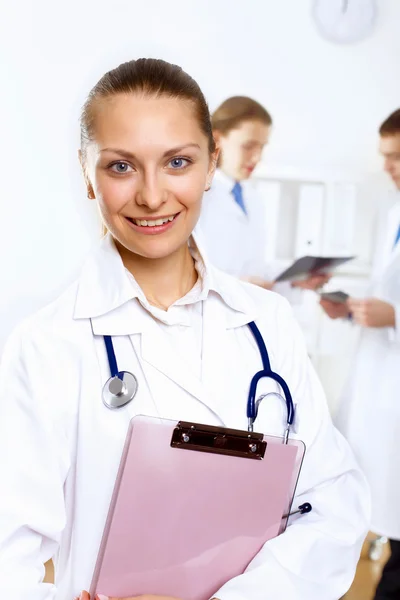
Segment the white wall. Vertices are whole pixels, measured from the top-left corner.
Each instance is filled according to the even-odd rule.
[[[400,79],[398,75],[400,4],[398,0],[378,1],[380,13],[376,31],[367,41],[351,46],[337,46],[321,40],[310,19],[310,0],[208,0],[171,3],[160,0],[135,1],[73,0],[66,2],[22,0],[3,6],[0,28],[0,71],[3,91],[0,97],[0,179],[1,239],[0,349],[7,334],[19,319],[56,295],[74,276],[83,257],[99,233],[94,208],[85,197],[76,158],[79,110],[89,89],[106,70],[127,59],[142,56],[154,56],[177,62],[193,75],[204,89],[212,108],[229,95],[246,94],[257,98],[269,108],[275,120],[274,136],[264,159],[272,166],[294,165],[299,168],[336,167],[365,172],[367,177],[374,177],[379,165],[376,153],[376,128],[383,118],[400,104]]]

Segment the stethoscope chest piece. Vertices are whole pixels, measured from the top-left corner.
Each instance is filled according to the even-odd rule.
[[[138,389],[138,382],[135,376],[131,373],[127,371],[121,371],[118,375],[108,379],[103,388],[103,403],[110,409],[116,409],[121,408],[131,402],[134,398]]]

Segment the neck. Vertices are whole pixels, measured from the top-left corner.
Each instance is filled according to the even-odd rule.
[[[234,181],[235,182],[241,183],[242,180],[240,179],[236,176],[231,173],[222,166],[218,168],[220,169],[219,170],[230,179]]]
[[[116,242],[120,255],[125,266],[134,277],[150,304],[166,310],[175,302],[187,294],[193,287],[197,280],[197,272],[187,243],[171,255],[158,259],[150,259],[132,253]]]

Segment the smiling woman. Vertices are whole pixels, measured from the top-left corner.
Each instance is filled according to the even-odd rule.
[[[368,499],[363,478],[346,443],[332,426],[323,393],[310,365],[302,336],[284,299],[214,269],[198,242],[195,227],[200,214],[203,194],[210,186],[218,158],[206,101],[196,82],[178,67],[152,58],[125,63],[105,75],[91,91],[82,113],[80,159],[89,198],[97,202],[107,233],[89,257],[77,281],[59,299],[19,326],[5,348],[0,374],[0,455],[11,459],[0,461],[0,515],[0,575],[0,588],[4,598],[15,600],[70,600],[90,588],[130,420],[139,415],[242,430],[247,440],[248,417],[246,407],[250,381],[262,366],[258,346],[247,325],[254,326],[268,342],[272,369],[288,382],[296,407],[293,432],[308,447],[294,500],[296,506],[310,501],[316,510],[300,519],[295,516],[283,534],[270,540],[254,552],[247,570],[230,579],[222,574],[211,593],[222,600],[337,600],[351,584],[367,524]],[[149,548],[163,547],[150,492],[134,515],[144,523]],[[151,600],[158,576],[158,590],[166,596],[198,597],[183,593],[179,576],[174,578],[168,590],[156,567],[149,586],[127,590],[127,595],[142,593],[141,600]],[[258,431],[282,436],[282,413],[273,401],[264,404],[257,421]],[[115,383],[122,394],[126,372],[136,384],[129,400],[110,406],[105,395]],[[216,497],[205,489],[200,524],[208,544],[209,515]],[[44,583],[44,563],[54,558],[56,585]],[[282,393],[280,385],[266,381],[259,385],[259,394]],[[188,535],[172,519],[166,503],[168,529],[175,535]],[[190,560],[197,576],[204,579],[203,555]],[[174,560],[168,547],[162,562],[167,571]],[[192,591],[196,582],[185,572],[185,586]],[[203,554],[214,557],[214,548],[208,546]],[[223,544],[224,562],[231,557]],[[146,458],[155,456],[146,446]],[[110,361],[110,346],[117,352]],[[155,470],[163,469],[156,458]],[[233,520],[241,520],[242,510]]]
[[[162,61],[141,59],[123,65],[105,75],[92,90],[82,112],[80,157],[90,199],[96,199],[106,228],[112,235],[126,266],[135,276],[151,304],[164,308],[188,292],[197,277],[193,265],[191,278],[182,272],[178,278],[182,283],[172,296],[167,291],[165,299],[146,281],[147,259],[159,259],[158,268],[177,272],[181,269],[186,272],[188,263],[193,264],[188,249],[184,243],[189,237],[199,217],[204,190],[210,187],[218,155],[212,133],[207,104],[198,85],[178,68]]]

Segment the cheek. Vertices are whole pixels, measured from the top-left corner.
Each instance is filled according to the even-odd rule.
[[[237,157],[236,159],[237,152],[237,148],[235,143],[231,141],[223,141],[225,142],[221,145],[222,161],[226,164],[232,165],[233,163],[237,162]]]
[[[124,179],[118,179],[110,177],[100,173],[96,178],[96,185],[95,190],[96,196],[100,204],[110,213],[118,212],[135,194],[135,184],[133,180],[128,178]]]
[[[238,155],[238,162],[239,160],[241,166],[248,165],[246,164],[250,161],[252,152],[249,150],[244,148],[240,148]]]
[[[170,187],[170,190],[179,201],[181,203],[189,208],[200,203],[204,192],[205,181],[205,177],[201,176],[195,177],[177,177]]]

